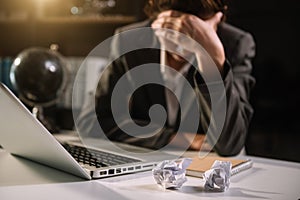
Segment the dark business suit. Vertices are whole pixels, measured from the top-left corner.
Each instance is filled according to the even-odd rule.
[[[255,81],[251,74],[252,67],[251,60],[254,56],[255,52],[255,47],[251,35],[225,23],[219,25],[217,33],[220,38],[225,50],[226,60],[224,67],[224,73],[223,80],[226,92],[225,98],[227,106],[225,122],[220,137],[214,138],[213,132],[208,140],[211,141],[217,140],[215,145],[214,150],[221,155],[234,155],[240,152],[245,142],[247,131],[253,112],[252,108],[249,102],[249,95]],[[139,138],[128,135],[119,129],[112,117],[111,109],[111,94],[116,83],[122,75],[132,68],[147,63],[160,63],[160,51],[156,49],[144,49],[131,52],[120,56],[118,50],[123,46],[141,43],[146,41],[155,47],[160,47],[154,35],[132,35],[132,42],[130,39],[122,40],[122,37],[115,37],[112,45],[111,56],[114,61],[106,70],[100,79],[96,93],[96,111],[98,120],[102,128],[106,133],[107,137],[114,140],[152,148],[160,148],[168,143],[173,133],[177,131],[181,119],[185,132],[189,132],[190,123],[191,119],[182,119],[178,117],[175,126],[170,126],[167,122],[162,131],[149,138]],[[166,104],[164,87],[154,84],[148,84],[136,90],[131,98],[130,105],[130,115],[134,122],[140,125],[146,125],[149,121],[149,110],[152,105],[160,104],[167,110]],[[197,133],[205,133],[210,123],[210,100],[206,85],[198,72],[192,66],[187,73],[186,78],[199,96],[195,99],[190,99],[189,94],[185,94],[185,89],[182,94],[186,99],[183,106],[187,106],[184,112],[190,113],[196,110],[198,102],[201,108],[199,124]],[[91,113],[95,108],[91,108],[90,103],[87,103],[81,113],[77,124],[82,134],[88,134],[92,136],[98,136],[94,126],[97,120],[91,118]],[[120,32],[135,28],[150,26],[149,20],[143,22],[131,25],[118,30]],[[153,69],[158,77],[161,75],[159,70]],[[182,113],[182,109],[178,113],[179,117]],[[133,80],[128,80],[129,85]],[[140,76],[147,76],[147,74],[142,75]]]

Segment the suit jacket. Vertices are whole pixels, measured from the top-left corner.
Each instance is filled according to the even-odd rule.
[[[181,106],[187,107],[179,110],[176,126],[171,126],[166,122],[162,130],[154,135],[146,138],[136,137],[127,134],[119,128],[120,126],[129,127],[133,124],[137,124],[141,126],[147,125],[150,121],[149,110],[154,104],[160,104],[167,110],[165,95],[163,86],[156,84],[148,84],[136,89],[130,99],[130,116],[133,120],[124,119],[124,123],[120,124],[115,122],[111,109],[111,95],[116,84],[123,74],[124,74],[134,67],[149,63],[160,63],[160,51],[154,47],[159,47],[159,43],[152,33],[132,35],[125,39],[121,36],[115,36],[112,43],[111,56],[112,62],[102,75],[98,85],[95,98],[96,102],[96,108],[92,107],[90,102],[87,102],[82,111],[77,122],[80,133],[92,136],[98,136],[96,125],[97,127],[98,122],[109,139],[152,148],[160,148],[167,144],[174,133],[181,126],[185,132],[189,132],[191,127],[195,130],[190,118],[196,110],[201,118],[197,124],[197,133],[205,133],[211,121],[210,114],[210,98],[207,90],[207,86],[202,77],[195,68],[191,67],[187,74],[186,78],[198,95],[196,99],[190,98],[189,94],[185,94],[185,88],[182,96],[186,97]],[[214,145],[214,150],[221,155],[233,155],[238,154],[244,145],[248,128],[253,112],[253,110],[249,102],[250,93],[255,81],[251,75],[252,67],[251,61],[255,54],[255,45],[253,39],[250,34],[245,32],[226,23],[220,23],[217,33],[224,47],[226,58],[224,69],[223,82],[226,93],[223,98],[226,98],[226,114],[223,128],[220,135],[209,134],[208,141]],[[117,33],[136,28],[145,27],[150,26],[150,21],[145,21],[118,29]],[[158,68],[153,68],[153,74],[157,77],[162,77]],[[129,47],[137,50],[131,51],[124,54],[124,50]],[[145,73],[140,75],[140,79],[146,79],[149,74]],[[134,85],[135,80],[128,78],[128,85]],[[124,99],[119,99],[119,102],[129,102],[124,96]],[[119,110],[121,114],[124,110],[120,105]],[[92,114],[96,109],[97,119]],[[142,48],[146,46],[150,46],[155,48]],[[157,119],[152,119],[154,125]],[[212,132],[219,132],[212,128]],[[197,109],[198,104],[202,109]],[[122,91],[126,94],[126,88]],[[148,44],[144,45],[146,41]]]

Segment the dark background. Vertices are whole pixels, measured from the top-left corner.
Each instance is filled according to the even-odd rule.
[[[299,114],[300,108],[299,104],[300,100],[300,58],[299,51],[300,39],[299,22],[300,16],[299,12],[300,8],[298,0],[275,1],[271,0],[229,0],[229,11],[227,17],[228,22],[249,32],[253,35],[256,43],[256,56],[253,62],[253,74],[257,82],[252,94],[251,101],[255,109],[255,113],[250,127],[246,145],[247,154],[294,161],[300,162],[300,119]],[[14,57],[22,50],[31,46],[42,46],[47,47],[52,43],[58,43],[62,54],[66,56],[86,56],[90,50],[113,33],[115,28],[144,18],[142,10],[144,0],[117,0],[117,8],[105,11],[104,15],[119,15],[134,16],[134,20],[130,21],[118,20],[113,20],[109,22],[104,22],[100,20],[92,21],[70,21],[66,20],[38,21],[34,13],[38,8],[35,4],[36,0],[2,0],[0,4],[0,15],[10,15],[20,10],[27,11],[29,20],[0,20],[0,57]],[[68,15],[70,5],[80,5],[83,0],[52,0],[47,2],[45,13],[48,17],[57,16],[63,17]],[[59,8],[55,3],[59,2]]]
[[[300,118],[299,114],[300,108],[299,104],[300,100],[300,66],[299,53],[300,37],[299,21],[300,17],[299,12],[299,1],[294,0],[278,1],[266,0],[262,1],[254,0],[246,0],[241,1],[235,0],[230,2],[230,12],[228,16],[228,21],[232,24],[252,33],[256,43],[256,56],[253,62],[254,69],[253,74],[257,82],[252,95],[251,100],[255,110],[254,117],[249,131],[246,148],[248,154],[296,161],[300,162]]]

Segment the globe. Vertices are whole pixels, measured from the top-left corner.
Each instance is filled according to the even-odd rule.
[[[65,66],[62,56],[56,51],[45,48],[36,47],[23,50],[15,59],[11,67],[10,76],[11,82],[14,88],[17,92],[21,99],[32,105],[42,105],[51,104],[55,100],[56,100],[60,93],[64,82],[64,70]]]
[[[33,107],[33,113],[51,132],[55,132],[56,130],[53,125],[49,122],[43,114],[43,107],[47,107],[55,104],[60,95],[63,90],[65,83],[66,72],[66,68],[64,60],[62,56],[55,50],[39,47],[33,47],[24,50],[20,53],[16,57],[13,62],[10,73],[10,79],[14,90],[16,90],[19,97],[24,103],[28,105]]]

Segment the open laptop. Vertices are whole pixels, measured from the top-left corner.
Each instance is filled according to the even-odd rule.
[[[31,160],[78,176],[87,179],[92,179],[106,177],[123,174],[150,170],[160,161],[168,159],[174,159],[175,156],[160,152],[155,151],[150,153],[148,149],[137,147],[130,145],[123,144],[122,148],[127,148],[131,151],[125,155],[121,152],[129,152],[127,151],[116,151],[120,148],[111,148],[115,145],[107,145],[108,141],[97,139],[92,139],[88,144],[95,144],[87,148],[81,143],[77,141],[70,141],[66,143],[61,143],[41,124],[12,92],[4,85],[0,83],[0,144],[4,149],[12,154],[26,158]],[[129,153],[135,151],[140,153]]]

